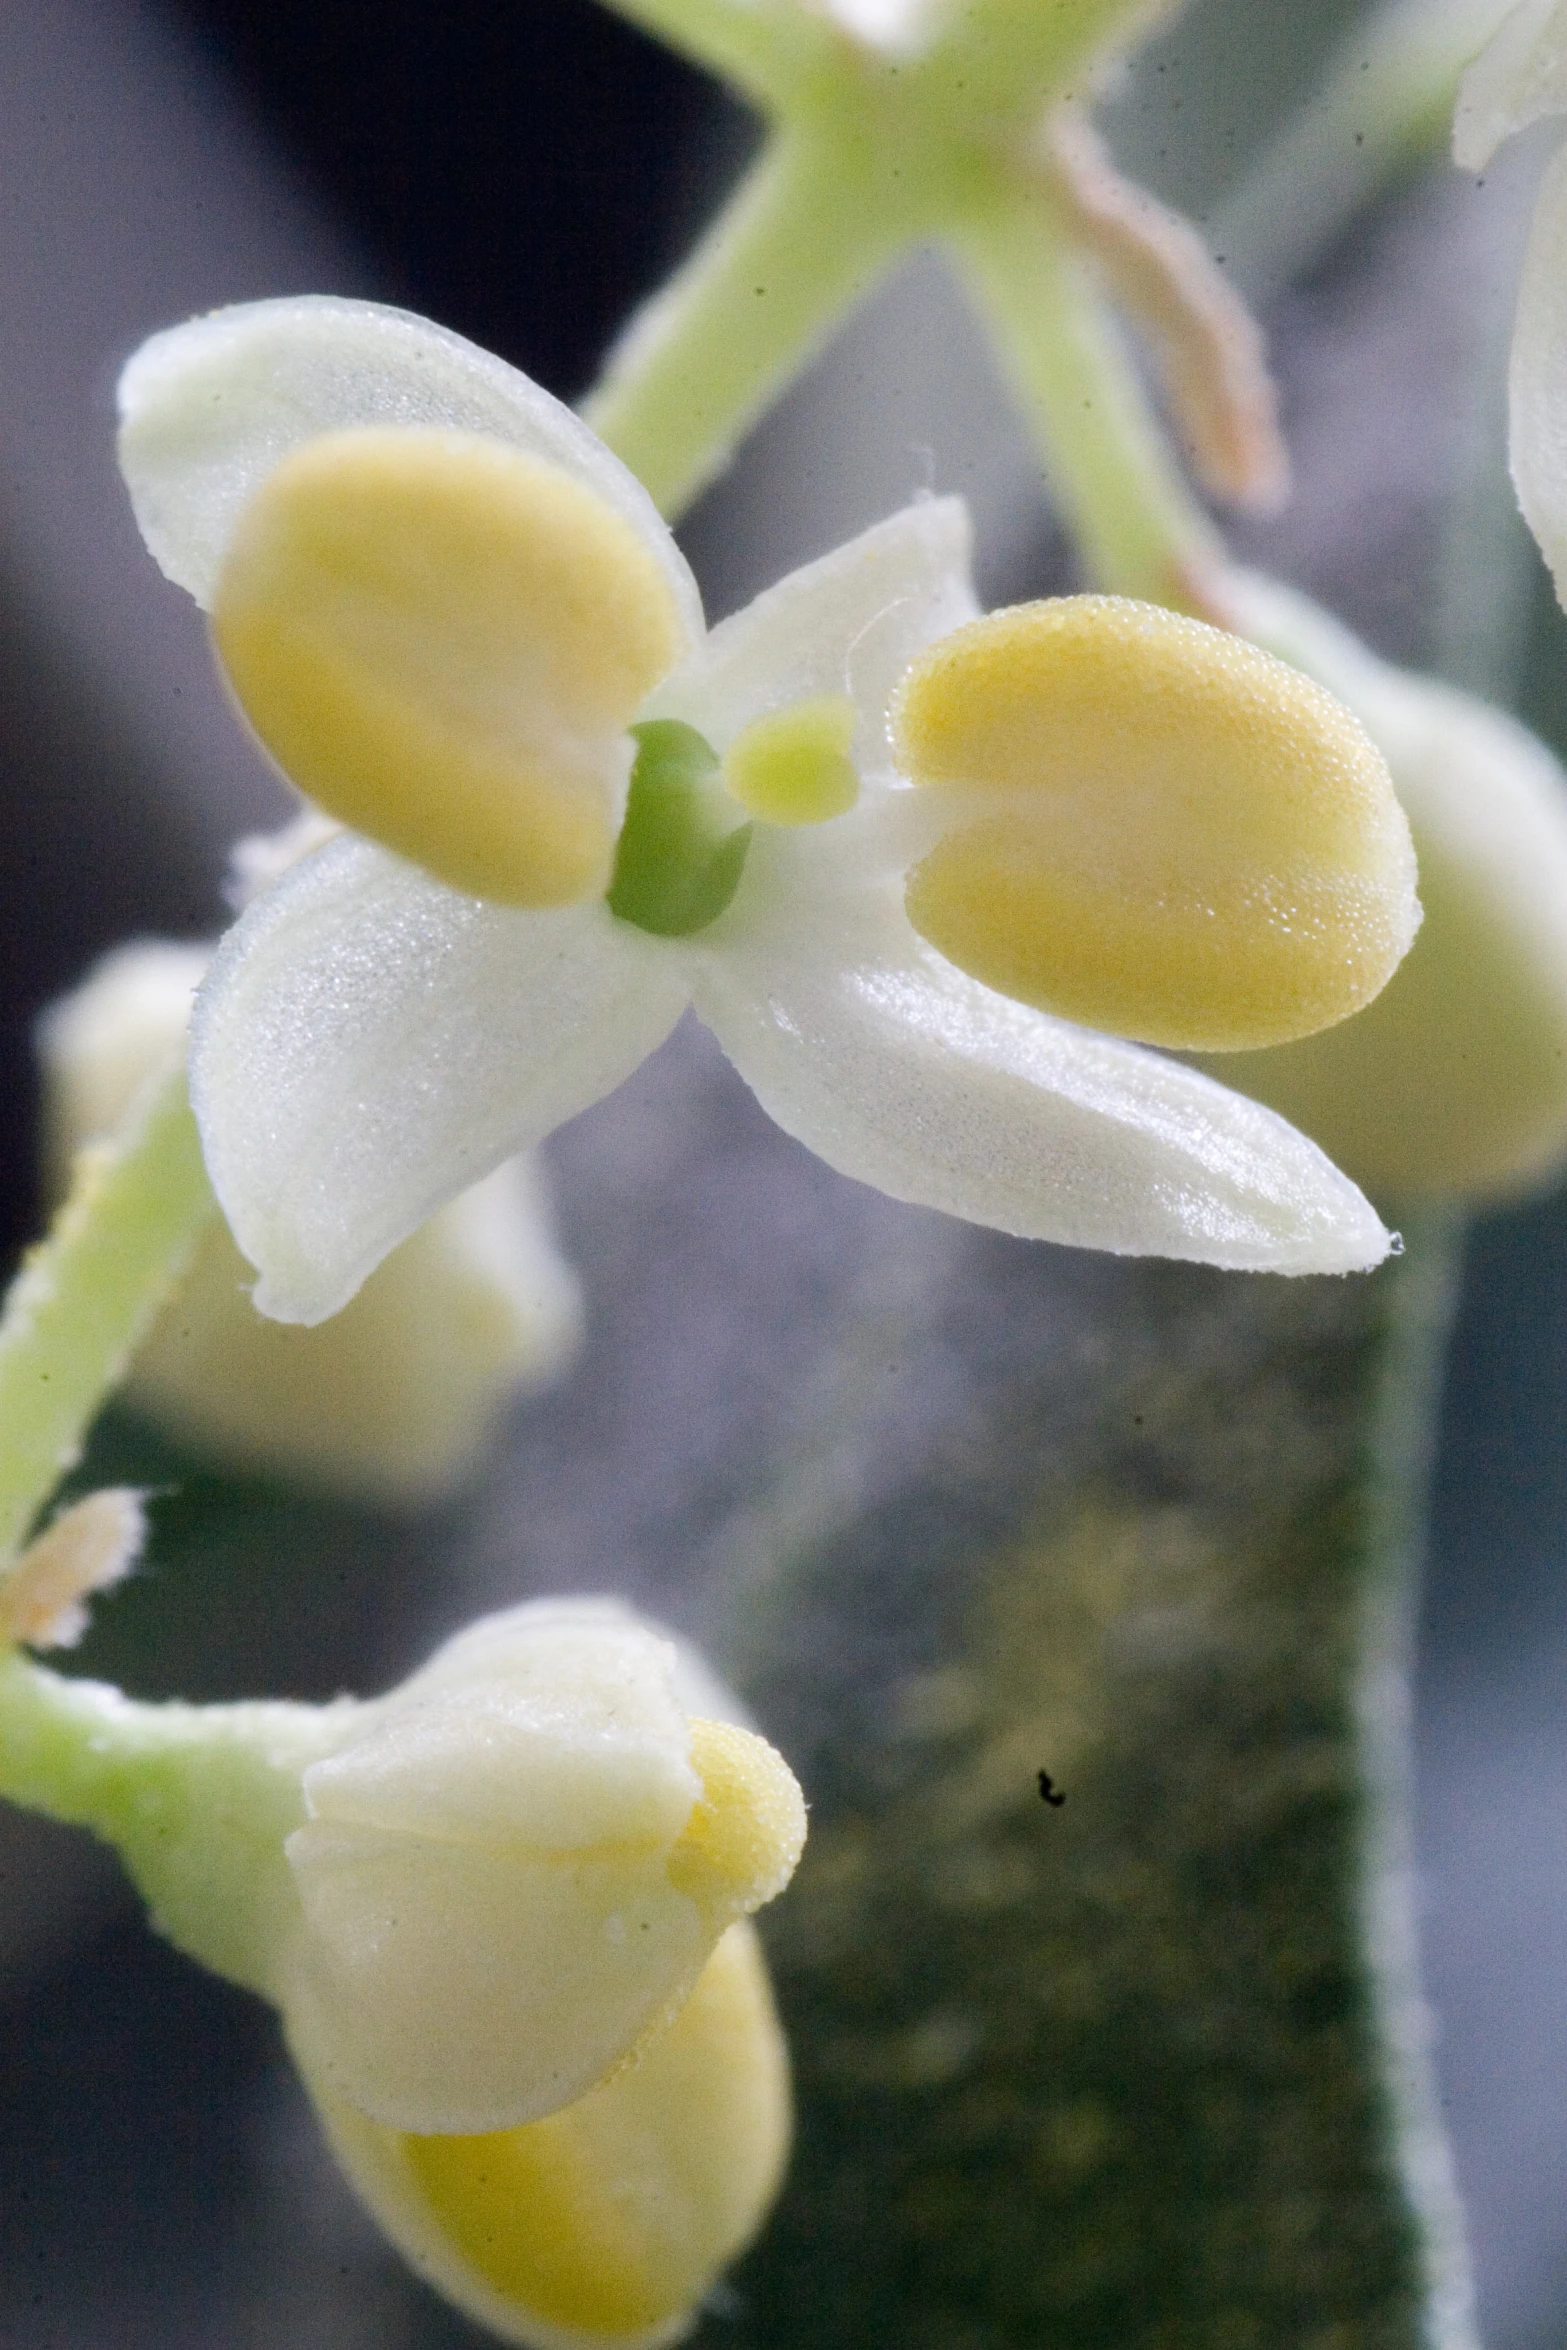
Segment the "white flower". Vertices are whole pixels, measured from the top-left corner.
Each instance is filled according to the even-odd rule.
[[[1290,1272],[1359,1269],[1382,1257],[1388,1238],[1363,1199],[1302,1136],[1193,1070],[1034,1006],[1175,1044],[1269,1042],[1339,1017],[1380,986],[1413,931],[1412,855],[1379,759],[1328,697],[1233,638],[1151,608],[1087,598],[974,622],[961,507],[921,503],[788,580],[706,636],[694,582],[642,490],[575,418],[517,373],[433,326],[367,305],[301,299],[223,312],[152,340],[122,379],[122,463],[152,552],[206,605],[245,708],[308,795],[376,840],[338,838],[260,897],[219,952],[193,1030],[192,1085],[214,1182],[269,1314],[308,1322],[335,1311],[390,1248],[456,1191],[612,1089],[694,1004],[774,1118],[836,1167],[893,1195],[1036,1238]],[[626,822],[631,720],[648,729]]]
[[[677,2018],[643,2052],[569,2107],[517,2130],[470,2136],[420,2136],[392,2131],[318,2090],[315,2103],[339,2162],[367,2207],[411,2264],[438,2290],[503,2339],[539,2350],[652,2349],[689,2332],[709,2286],[754,2236],[777,2191],[788,2150],[791,2118],[787,2054],[755,1928],[741,1919],[723,1935]]]
[[[1555,154],[1542,179],[1520,282],[1509,378],[1511,468],[1520,506],[1553,574],[1559,598],[1567,603],[1567,155],[1567,148]],[[1466,170],[1481,171],[1504,140],[1542,118],[1567,113],[1567,0],[1522,0],[1468,71],[1461,86],[1454,136],[1454,159]]]
[[[259,1317],[246,1297],[248,1270],[219,1221],[202,1242],[176,1293],[133,1358],[124,1393],[130,1404],[183,1442],[230,1465],[395,1503],[424,1502],[448,1489],[472,1466],[505,1399],[558,1373],[573,1352],[581,1326],[575,1277],[555,1245],[542,1169],[510,1161],[452,1200],[388,1256],[340,1316],[310,1332]],[[113,1132],[141,1084],[179,1049],[210,953],[206,946],[146,941],[116,949],[38,1025],[45,1129],[56,1187],[63,1192],[75,1151]],[[249,866],[275,853],[271,843],[246,843]]]

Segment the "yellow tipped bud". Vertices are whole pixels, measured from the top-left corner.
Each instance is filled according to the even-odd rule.
[[[339,1748],[303,1775],[304,1820],[285,1841],[303,1927],[282,2000],[300,2063],[326,2088],[395,2130],[471,2134],[518,2128],[576,2101],[665,2026],[692,1989],[722,1933],[786,1883],[804,1842],[804,1803],[781,1757],[753,1732],[688,1717],[673,1688],[674,1650],[625,1611],[564,1601],[521,1607],[473,1625],[354,1725]]]
[[[779,826],[818,825],[850,810],[858,797],[859,777],[850,755],[856,721],[854,705],[846,696],[818,697],[767,712],[747,725],[729,745],[722,762],[722,778],[730,793],[756,817]]]
[[[1097,1028],[1164,1046],[1228,1050],[1305,1035],[1343,1019],[1378,994],[1408,947],[1418,922],[1413,850],[1383,759],[1355,719],[1323,688],[1233,635],[1161,609],[1113,597],[1087,596],[1017,607],[969,625],[932,647],[908,672],[893,717],[897,763],[914,782],[945,789],[951,826],[909,877],[906,906],[913,925],[951,961],[1009,997]]]
[[[572,902],[608,885],[621,786],[633,755],[624,731],[641,701],[682,651],[682,627],[660,564],[633,527],[596,494],[553,466],[484,437],[432,429],[357,429],[304,444],[270,475],[241,516],[213,604],[214,641],[240,702],[267,748],[316,805],[464,892],[529,908]]]
[[[739,1921],[718,1942],[694,1990],[672,2025],[609,2080],[560,2112],[513,2130],[470,2136],[418,2136],[386,2130],[340,2102],[323,2102],[323,2118],[342,2165],[381,2224],[431,2283],[505,2339],[544,2350],[599,2343],[646,2349],[684,2334],[699,2298],[756,2231],[781,2177],[791,2127],[787,2059],[755,1930]]]

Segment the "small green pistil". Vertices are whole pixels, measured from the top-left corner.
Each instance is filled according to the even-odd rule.
[[[607,901],[614,915],[660,937],[684,937],[705,929],[727,909],[738,887],[754,827],[734,824],[719,782],[719,761],[712,748],[694,728],[675,720],[651,720],[630,729],[638,748]]]

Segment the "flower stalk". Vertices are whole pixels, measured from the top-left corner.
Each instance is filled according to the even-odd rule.
[[[115,1144],[80,1154],[72,1189],[45,1241],[27,1258],[7,1298],[0,1335],[0,1562],[11,1561],[58,1481],[77,1461],[86,1431],[166,1298],[215,1211],[181,1066],[143,1094]]]

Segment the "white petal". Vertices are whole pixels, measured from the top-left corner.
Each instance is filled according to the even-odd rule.
[[[863,776],[889,765],[885,714],[893,688],[920,649],[978,615],[968,569],[972,534],[967,508],[959,498],[929,499],[905,509],[819,560],[800,568],[720,625],[650,698],[641,715],[680,718],[695,726],[720,751],[749,721],[769,709],[828,694],[848,694],[861,714],[854,752]]]
[[[1555,156],[1542,182],[1521,279],[1510,368],[1510,460],[1520,506],[1552,572],[1559,600],[1567,600],[1567,149]]]
[[[308,1927],[283,1996],[290,2034],[311,2074],[330,2091],[394,2128],[472,2133],[513,2127],[571,2103],[595,2085],[691,1990],[715,1939],[696,1904],[669,1884],[667,1847],[627,1844],[550,1857],[488,1843],[460,1844],[312,1820],[291,1834],[284,1845]]]
[[[1567,111],[1567,0],[1520,0],[1462,78],[1456,110],[1453,143],[1454,160],[1462,170],[1480,171],[1505,139],[1542,117]]]
[[[387,1252],[445,1200],[615,1087],[671,1030],[688,996],[680,960],[664,945],[614,921],[600,901],[548,913],[521,913],[460,897],[388,854],[345,835],[296,867],[247,911],[219,949],[192,1023],[191,1084],[214,1185],[240,1247],[261,1272],[255,1303],[277,1319],[314,1322],[337,1310]]]
[[[1271,1112],[1159,1054],[1037,1014],[978,985],[918,940],[898,913],[887,913],[872,938],[865,908],[858,957],[841,907],[812,926],[799,908],[790,934],[754,919],[698,972],[695,1003],[773,1119],[833,1166],[893,1196],[1027,1237],[1127,1253],[1168,1255],[1237,1268],[1295,1273],[1360,1270],[1382,1260],[1390,1239],[1367,1201],[1315,1146]]]
[[[555,464],[600,495],[640,532],[663,566],[689,638],[700,639],[703,617],[696,583],[650,498],[633,476],[570,410],[510,365],[445,329],[395,308],[331,297],[305,296],[234,306],[155,335],[133,355],[120,377],[120,463],[143,535],[160,567],[208,608],[235,519],[260,482],[294,446],[326,432],[362,425],[432,426],[489,435]]]
[[[615,1602],[545,1602],[494,1613],[465,1628],[373,1710],[341,1750],[305,1771],[304,1790],[308,1813],[329,1822],[468,1843],[484,1841],[564,1854],[598,1844],[675,1841],[702,1789],[691,1760],[690,1728],[674,1689],[675,1651],[669,1640]]]

